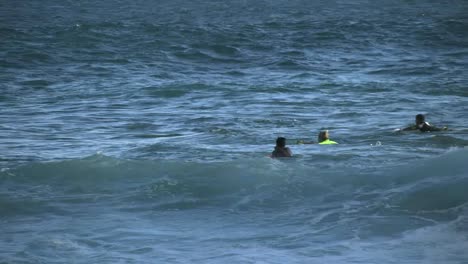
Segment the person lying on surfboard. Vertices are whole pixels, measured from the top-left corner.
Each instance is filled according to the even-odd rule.
[[[427,122],[425,120],[425,116],[422,114],[417,114],[415,118],[415,125],[414,125],[401,129],[401,131],[405,131],[418,130],[422,132],[439,131],[447,130],[447,127],[439,128],[431,125]]]
[[[287,147],[286,146],[286,138],[282,137],[278,137],[276,141],[276,145],[274,150],[271,154],[272,159],[273,158],[286,157],[292,157],[292,153],[290,149]]]
[[[322,130],[324,131],[320,131],[318,135],[318,140],[317,144],[326,145],[334,144],[338,144],[338,143],[329,139],[329,131],[327,130]],[[298,140],[297,143],[298,144],[315,144],[315,142],[309,141]]]
[[[327,130],[322,130],[324,131],[320,131],[318,137],[318,144],[327,145],[334,144],[338,144],[338,143],[329,139],[329,131]]]

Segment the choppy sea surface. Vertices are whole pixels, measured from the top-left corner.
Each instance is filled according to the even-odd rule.
[[[0,1],[0,263],[454,263],[468,263],[468,1],[394,1],[284,1],[147,0],[59,1]],[[449,127],[448,131],[424,133],[394,131],[412,124],[420,112],[432,125]],[[291,159],[269,159],[277,136],[285,136],[294,155]],[[299,140],[313,141],[324,128],[339,145],[295,144]]]

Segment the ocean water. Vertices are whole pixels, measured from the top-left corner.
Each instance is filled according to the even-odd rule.
[[[414,0],[363,1],[239,0],[151,1],[147,0],[57,1],[0,1],[0,263],[438,263],[468,263],[468,2],[460,0],[446,1]],[[450,127],[448,131],[427,133],[394,131],[413,123],[417,113],[423,113],[431,124]],[[285,136],[294,155],[291,159],[269,159],[277,136]],[[337,146],[297,145],[298,140],[314,140],[321,129],[328,129]]]

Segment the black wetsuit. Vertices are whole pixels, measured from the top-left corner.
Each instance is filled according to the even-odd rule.
[[[423,124],[418,125],[418,127],[417,127],[421,132],[436,131],[440,131],[447,130],[447,127],[445,127],[441,128],[430,125],[428,122],[424,122]]]
[[[417,125],[416,125],[409,127],[406,129],[404,130],[418,130],[422,132],[439,131],[445,130],[431,125],[427,122],[424,122],[424,123]]]
[[[291,157],[291,151],[286,147],[275,147],[275,148],[271,155],[273,158],[280,157]]]

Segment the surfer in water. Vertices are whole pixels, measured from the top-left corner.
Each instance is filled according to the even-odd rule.
[[[292,157],[292,153],[290,149],[287,147],[286,146],[286,138],[282,137],[278,137],[276,141],[276,145],[274,150],[271,154],[272,159],[273,158],[286,157]]]
[[[415,125],[414,125],[401,129],[401,131],[407,131],[418,130],[422,132],[437,131],[447,130],[447,127],[439,128],[431,125],[427,122],[425,120],[425,116],[422,114],[417,114],[415,118]]]
[[[327,130],[322,130],[324,131],[320,131],[318,137],[318,144],[327,145],[334,144],[338,144],[338,143],[329,139],[329,131]]]
[[[334,144],[338,144],[338,143],[329,139],[329,131],[327,130],[323,130],[319,132],[318,137],[318,142],[308,141],[301,140],[297,140],[297,144],[318,144],[327,145]]]

